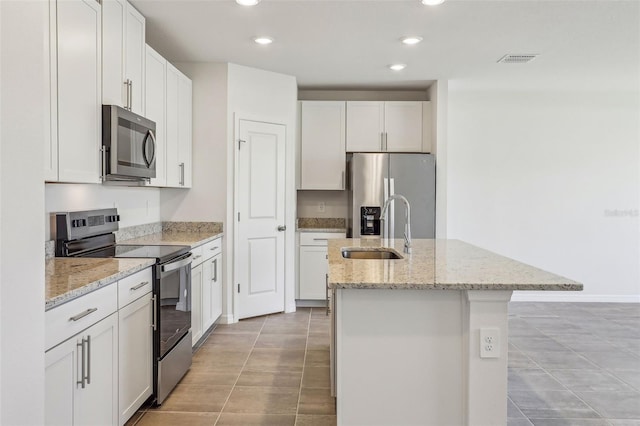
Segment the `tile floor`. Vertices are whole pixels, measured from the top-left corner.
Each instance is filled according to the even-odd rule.
[[[640,426],[640,304],[531,303],[511,302],[509,318],[508,426]],[[163,405],[156,409],[143,409],[129,421],[128,426],[167,425],[257,425],[292,426],[335,425],[335,405],[329,390],[329,322],[322,309],[299,309],[297,313],[271,315],[242,321],[236,324],[218,326],[194,355],[192,368]]]

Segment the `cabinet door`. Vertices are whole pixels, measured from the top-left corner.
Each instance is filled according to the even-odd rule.
[[[130,80],[129,106],[134,113],[144,115],[144,76],[145,48],[145,19],[131,4],[127,3],[125,21],[125,60],[124,64],[125,68],[125,79]]]
[[[77,378],[77,374],[80,370],[79,364],[77,340],[82,339],[71,338],[65,342],[51,349],[45,353],[45,425],[73,425],[73,402]]]
[[[166,128],[165,123],[166,111],[165,107],[166,101],[166,60],[149,46],[146,46],[145,81],[145,116],[156,123],[156,178],[151,179],[151,186],[165,186],[167,182],[166,169]]]
[[[192,282],[191,313],[192,345],[195,345],[202,336],[203,332],[202,325],[202,292],[203,272],[202,263],[196,267],[192,269],[192,274],[191,278]]]
[[[102,104],[117,105],[124,107],[126,92],[124,72],[124,56],[125,42],[124,38],[125,30],[125,17],[127,5],[126,0],[102,0],[102,64],[103,68],[102,73]]]
[[[57,1],[57,64],[58,88],[57,92],[58,120],[58,154],[59,180],[65,182],[100,183],[100,165],[99,150],[101,138],[101,9],[99,2],[78,0]]]
[[[301,176],[300,189],[344,190],[345,183],[345,102],[303,101],[301,105],[301,131],[300,170]]]
[[[191,188],[192,184],[192,83],[190,79],[181,73],[179,73],[178,80],[178,157],[181,168],[181,186],[187,188]]]
[[[84,349],[87,359],[86,365],[87,377],[85,388],[76,387],[74,402],[74,425],[110,425],[118,423],[118,319],[115,313],[82,332],[82,336],[89,340]]]
[[[422,102],[415,102],[411,101],[403,102],[385,102],[385,147],[388,152],[422,152],[422,141],[423,119]]]
[[[383,151],[384,111],[384,102],[372,101],[352,101],[347,103],[346,136],[346,150],[349,152],[376,152]]]
[[[203,266],[202,285],[202,324],[203,334],[213,323],[213,307],[212,303],[214,270],[214,259],[211,258],[204,261],[202,265]]]
[[[217,254],[213,259],[213,267],[212,290],[212,323],[216,321],[222,314],[223,301],[222,282],[222,254]]]
[[[119,424],[123,426],[152,393],[152,362],[153,358],[152,347],[152,303],[151,292],[119,310],[118,314],[119,330],[119,366],[118,370],[119,382]]]
[[[327,246],[300,246],[300,276],[299,280],[300,286],[300,299],[307,300],[325,300],[326,296],[326,275],[328,271],[327,250]]]
[[[167,62],[166,69],[166,114],[165,131],[166,137],[165,141],[166,145],[166,185],[169,187],[180,187],[180,183],[182,172],[178,154],[179,150],[178,135],[178,85],[179,71],[171,64]]]

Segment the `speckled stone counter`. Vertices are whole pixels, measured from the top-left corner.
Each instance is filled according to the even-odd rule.
[[[74,299],[117,281],[154,264],[156,260],[150,259],[111,259],[77,258],[52,258],[46,260],[45,275],[45,310],[49,310]]]
[[[329,241],[329,287],[334,288],[379,289],[426,289],[459,290],[507,290],[580,291],[584,288],[580,283],[491,252],[458,240],[447,240],[419,239],[413,240],[412,254],[403,254],[404,240],[391,240],[389,245],[404,259],[388,260],[345,259],[341,255],[340,249],[344,247],[358,247],[370,250],[380,250],[383,240],[379,239],[335,239]]]
[[[211,230],[193,231],[165,230],[165,231],[136,238],[120,241],[119,244],[137,244],[160,245],[187,245],[194,247],[204,244],[217,238],[224,234],[220,231]]]
[[[317,232],[340,233],[346,233],[346,223],[344,218],[299,218],[297,221],[297,226],[296,231],[301,232]]]

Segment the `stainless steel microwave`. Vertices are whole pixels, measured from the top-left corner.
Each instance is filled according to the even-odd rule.
[[[102,157],[103,181],[135,181],[142,182],[156,177],[156,143],[155,138],[156,126],[155,122],[116,105],[102,105],[102,140],[103,144],[102,151]]]

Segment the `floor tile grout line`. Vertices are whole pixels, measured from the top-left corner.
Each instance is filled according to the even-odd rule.
[[[213,426],[217,425],[232,394],[235,389],[238,382],[247,364],[249,359],[262,332],[266,323],[268,316],[266,316],[258,333],[255,339],[247,357],[244,362],[239,374],[231,388],[231,390],[226,398],[225,402],[221,408],[217,419]]]

